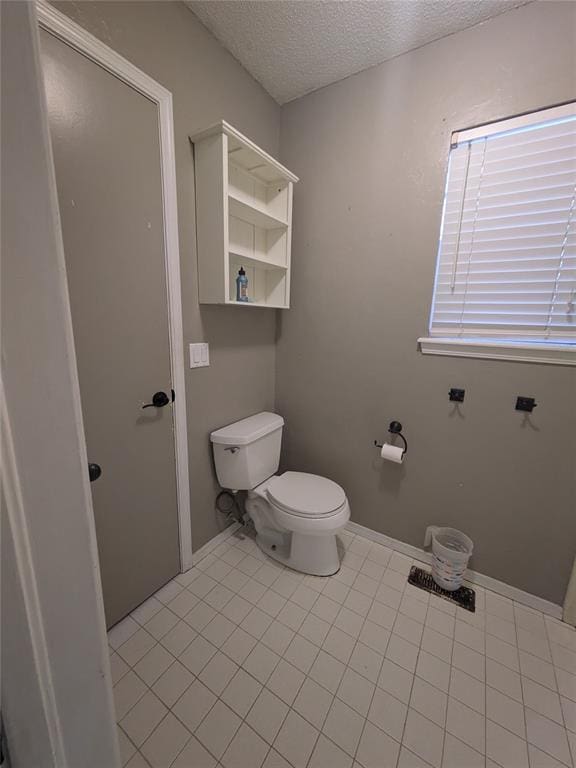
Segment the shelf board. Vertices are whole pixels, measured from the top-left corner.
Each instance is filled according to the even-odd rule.
[[[259,227],[263,229],[287,229],[287,222],[272,216],[260,208],[250,204],[230,192],[228,196],[229,202],[229,214],[248,223]]]
[[[280,270],[287,271],[287,266],[278,264],[263,257],[256,256],[239,248],[237,249],[230,249],[229,256],[235,259],[235,261],[240,261],[249,266],[269,270]]]
[[[288,309],[290,305],[284,304],[274,304],[263,302],[240,302],[233,300],[228,300],[224,302],[227,306],[250,307],[263,308],[284,309]]]
[[[232,156],[240,150],[246,155],[247,163],[242,163],[244,168],[256,167],[256,176],[261,172],[263,181],[271,182],[281,180],[290,181],[294,183],[298,181],[298,177],[282,165],[253,142],[224,120],[217,123],[189,137],[192,142],[199,142],[208,137],[222,133],[228,136],[229,151]]]

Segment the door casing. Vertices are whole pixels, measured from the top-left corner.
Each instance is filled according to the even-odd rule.
[[[43,0],[37,0],[37,13],[39,26],[75,49],[141,93],[157,105],[158,110],[164,228],[164,243],[170,346],[170,358],[172,385],[176,393],[176,398],[173,404],[180,561],[182,573],[192,566],[192,548],[186,407],[184,373],[183,337],[177,207],[172,95],[169,91],[102,42]]]

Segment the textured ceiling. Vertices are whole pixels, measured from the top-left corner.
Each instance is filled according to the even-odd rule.
[[[459,31],[525,3],[528,0],[188,0],[187,4],[203,23],[268,92],[277,102],[281,104],[442,37]]]

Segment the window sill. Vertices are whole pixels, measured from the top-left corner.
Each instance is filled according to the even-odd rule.
[[[445,338],[418,338],[421,354],[479,358],[571,366],[576,366],[576,345],[547,343],[538,344]]]

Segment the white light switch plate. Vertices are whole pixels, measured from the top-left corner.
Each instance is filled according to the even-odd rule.
[[[209,366],[209,347],[208,343],[194,343],[189,345],[190,349],[190,367],[192,368]]]

